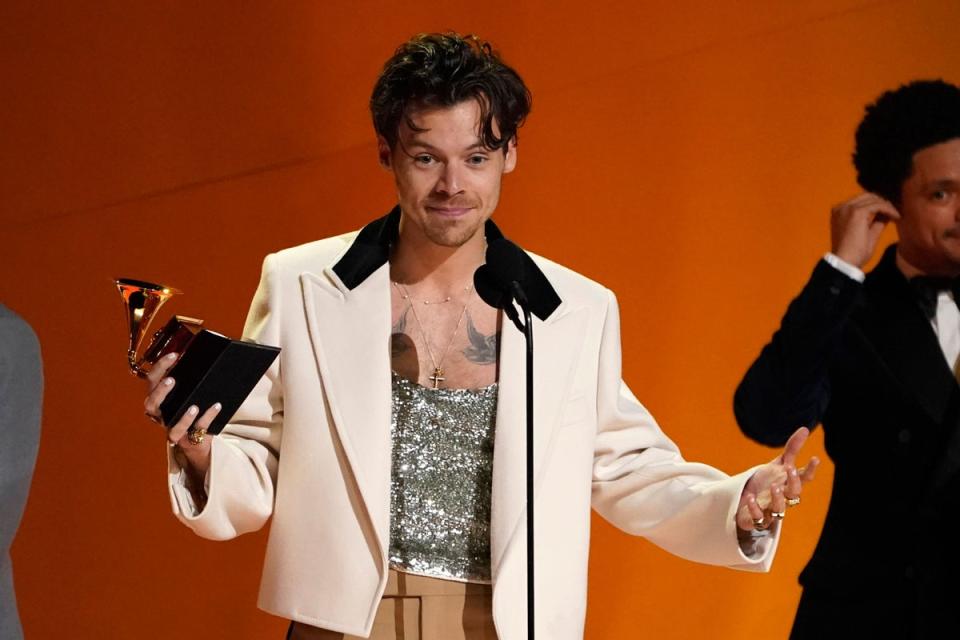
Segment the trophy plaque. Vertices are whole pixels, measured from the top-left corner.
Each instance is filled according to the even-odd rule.
[[[156,332],[142,356],[138,356],[139,347],[153,318],[167,299],[181,292],[171,287],[132,279],[116,279],[115,283],[122,297],[129,325],[128,364],[133,375],[145,377],[159,359],[170,353],[179,354],[176,362],[167,374],[177,382],[161,405],[160,410],[164,425],[173,426],[190,406],[197,405],[200,415],[217,401],[223,407],[206,430],[213,435],[220,432],[279,354],[281,348],[256,344],[252,341],[232,339],[203,327],[203,320],[176,315],[160,330]]]

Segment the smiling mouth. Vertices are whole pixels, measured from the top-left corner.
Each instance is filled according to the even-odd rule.
[[[425,208],[430,212],[445,217],[452,217],[450,218],[460,217],[472,211],[473,207],[450,207],[428,206]]]

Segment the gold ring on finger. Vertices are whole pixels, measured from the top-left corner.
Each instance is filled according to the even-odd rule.
[[[772,518],[778,520],[782,520],[785,516],[785,511],[780,511],[782,512],[771,512],[771,514],[770,514]]]
[[[760,531],[767,529],[768,525],[765,525],[765,518],[762,517],[758,519],[752,519],[755,530]]]
[[[202,429],[191,429],[188,433],[188,438],[192,444],[196,445],[200,445],[204,441],[204,437],[206,434],[206,429],[200,428]]]
[[[791,507],[799,505],[801,500],[799,496],[791,498],[786,498],[786,506]]]

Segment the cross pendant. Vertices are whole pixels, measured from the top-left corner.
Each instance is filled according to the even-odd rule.
[[[439,389],[439,384],[445,380],[445,377],[443,377],[443,371],[441,367],[435,367],[433,375],[428,377],[433,383],[433,389]]]

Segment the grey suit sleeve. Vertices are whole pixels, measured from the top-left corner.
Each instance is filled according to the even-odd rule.
[[[9,550],[23,514],[35,463],[39,442],[43,379],[39,343],[28,324],[0,304],[0,640],[18,640],[23,637],[16,606]]]

